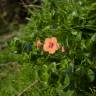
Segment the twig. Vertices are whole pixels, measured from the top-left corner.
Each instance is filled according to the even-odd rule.
[[[18,62],[7,62],[9,63],[1,64],[0,63],[0,67],[9,65],[13,64],[12,65],[18,64]]]
[[[29,8],[27,7],[31,8],[29,7],[34,8],[41,8],[41,6],[30,4],[31,5],[26,4],[23,0],[21,0],[22,4],[25,8]]]
[[[27,7],[34,8],[34,7],[37,8],[41,8],[41,6],[36,6],[38,5],[29,4],[31,5],[27,5]]]
[[[38,83],[38,80],[35,81],[27,87],[21,92],[16,96],[20,96],[29,89],[37,83]]]
[[[15,36],[11,33],[7,33],[5,34],[0,36],[0,41],[7,41],[13,38]]]

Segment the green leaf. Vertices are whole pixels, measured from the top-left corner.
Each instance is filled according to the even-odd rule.
[[[64,84],[64,88],[68,87],[70,83],[70,79],[68,75],[65,76]]]
[[[67,91],[65,96],[74,96],[74,91],[69,90]]]
[[[72,31],[71,34],[76,36],[77,35],[78,35],[77,31]]]
[[[96,39],[96,32],[95,34],[93,34],[92,38],[91,36],[91,41],[95,41]]]
[[[91,82],[95,79],[95,75],[93,71],[90,69],[88,69],[87,74]]]

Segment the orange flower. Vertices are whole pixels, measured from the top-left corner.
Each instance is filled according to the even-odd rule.
[[[41,47],[42,44],[40,40],[37,40],[35,44],[37,48],[37,49]]]
[[[61,51],[62,53],[65,52],[65,49],[63,45],[61,48]]]
[[[56,51],[57,50],[59,49],[59,43],[58,45],[56,37],[51,37],[53,38],[46,38],[44,44],[43,49],[45,52],[49,52],[49,54],[54,54]]]

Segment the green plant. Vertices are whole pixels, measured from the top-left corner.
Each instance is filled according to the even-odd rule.
[[[30,8],[28,12],[31,12],[32,17],[28,19],[30,20],[28,24],[20,29],[22,36],[18,37],[15,37],[9,44],[9,48],[10,52],[14,55],[10,55],[15,60],[13,61],[18,61],[19,66],[17,66],[17,70],[15,74],[12,70],[12,73],[8,75],[10,76],[4,76],[8,79],[3,80],[2,78],[1,81],[2,82],[1,96],[3,92],[5,94],[2,96],[13,96],[16,94],[20,96],[53,96],[87,96],[89,95],[85,93],[87,93],[91,94],[90,88],[93,88],[95,86],[95,80],[96,58],[96,27],[95,25],[96,15],[95,11],[96,1],[92,0],[59,0],[43,0],[41,7],[42,8],[36,9],[35,9],[33,13]],[[41,40],[41,42],[44,42],[46,38],[50,38],[51,37],[56,37],[60,45],[64,46],[65,52],[63,53],[59,50],[55,52],[57,53],[51,54],[44,52],[42,48],[38,49],[36,48],[35,43],[37,39]],[[11,71],[7,69],[7,73],[5,70],[5,74],[11,73],[9,72]],[[8,87],[2,87],[6,85],[4,83],[8,84]]]

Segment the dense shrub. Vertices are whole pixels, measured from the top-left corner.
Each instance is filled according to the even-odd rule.
[[[29,23],[25,26],[23,26],[20,30],[22,35],[19,37],[15,37],[9,44],[9,51],[10,49],[9,59],[13,61],[18,61],[18,64],[15,65],[16,69],[15,69],[13,65],[12,68],[7,69],[7,72],[5,71],[5,78],[1,78],[1,95],[4,94],[3,96],[15,96],[15,94],[19,94],[19,96],[52,96],[95,96],[96,94],[94,90],[95,90],[96,84],[95,85],[96,75],[96,33],[96,1],[94,0],[49,0],[43,0],[41,7],[33,11],[32,12],[30,8],[29,11],[31,13],[31,17],[29,19]],[[58,50],[51,54],[48,49],[46,53],[44,49],[45,40],[52,37],[56,38],[59,45],[60,46]],[[41,42],[37,43],[38,39]],[[7,87],[5,87],[5,82],[7,85]],[[62,51],[62,45],[64,49]],[[2,68],[2,70],[5,70],[5,69]],[[6,74],[9,74],[8,77]]]

